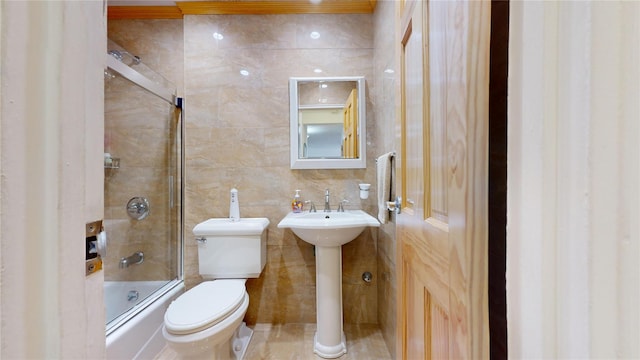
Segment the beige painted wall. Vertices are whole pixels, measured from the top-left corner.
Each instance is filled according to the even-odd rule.
[[[102,190],[103,185],[102,150],[103,122],[102,88],[105,46],[105,19],[102,1],[26,2],[1,2],[2,28],[0,39],[2,50],[0,82],[2,87],[1,110],[1,238],[0,245],[2,270],[0,288],[1,316],[0,320],[1,340],[0,357],[9,359],[26,358],[104,358],[104,327],[102,271],[85,278],[85,223],[103,217]]]
[[[507,291],[509,356],[517,358],[640,358],[640,311],[637,305],[640,300],[640,237],[639,218],[640,150],[640,69],[640,2],[512,2],[510,15],[508,192],[507,267]]]

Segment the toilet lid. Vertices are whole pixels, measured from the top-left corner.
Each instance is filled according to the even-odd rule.
[[[167,331],[174,334],[187,334],[199,331],[214,325],[223,320],[237,309],[242,303],[245,293],[245,284],[244,280],[229,279],[225,280],[205,281],[184,293],[171,303],[166,312],[164,322]]]

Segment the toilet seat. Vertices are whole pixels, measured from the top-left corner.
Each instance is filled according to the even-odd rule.
[[[165,328],[169,333],[179,335],[193,334],[213,326],[224,320],[236,311],[243,303],[246,292],[244,279],[226,279],[222,280],[206,281],[189,290],[172,302],[166,311],[164,320]]]

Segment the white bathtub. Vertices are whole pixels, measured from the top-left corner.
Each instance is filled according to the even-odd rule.
[[[176,280],[166,285],[156,293],[147,298],[148,293],[158,288],[158,282],[105,282],[105,302],[112,302],[108,308],[107,319],[119,315],[118,306],[127,308],[131,305],[128,299],[128,292],[135,289],[139,294],[137,303],[130,314],[115,319],[107,331],[106,342],[106,359],[152,359],[164,348],[165,342],[161,331],[164,319],[164,314],[170,303],[184,291],[184,282]]]

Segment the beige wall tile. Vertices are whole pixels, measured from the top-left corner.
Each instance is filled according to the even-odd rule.
[[[185,89],[188,96],[193,94],[189,112],[194,118],[187,117],[187,234],[194,223],[212,216],[228,217],[228,190],[235,185],[239,190],[241,216],[265,216],[270,218],[268,263],[260,278],[248,281],[247,286],[252,300],[246,319],[251,322],[315,322],[315,260],[311,246],[296,238],[291,232],[278,229],[276,225],[290,210],[290,202],[295,190],[300,188],[304,199],[310,199],[321,207],[325,187],[331,190],[333,209],[343,197],[351,201],[348,207],[358,208],[363,207],[357,195],[357,182],[373,182],[375,170],[289,170],[289,112],[288,78],[292,76],[317,76],[313,69],[322,68],[325,72],[321,75],[364,75],[371,79],[373,42],[370,15],[311,16],[278,15],[270,16],[185,16]],[[376,322],[375,284],[347,295],[361,297],[367,291],[374,302],[365,308],[371,312],[366,316],[356,316],[355,321]],[[361,261],[344,264],[345,274],[360,272]],[[314,43],[305,39],[309,31],[321,31],[321,40]],[[369,259],[375,273],[375,245],[368,252],[359,254]],[[225,39],[216,41],[212,38],[213,31],[221,33]],[[186,257],[195,260],[197,255],[188,248]],[[238,73],[245,68],[250,74],[245,78]],[[373,242],[368,233],[364,242]],[[372,113],[369,119],[373,125],[375,119]],[[197,204],[204,201],[209,202],[208,206]],[[350,269],[359,266],[358,272]]]
[[[396,102],[395,97],[396,77],[400,70],[395,61],[395,12],[396,2],[389,0],[377,1],[373,19],[374,43],[374,87],[372,91],[375,105],[374,111],[376,119],[382,119],[377,122],[371,134],[375,142],[377,154],[400,150],[396,145]],[[382,226],[378,234],[378,254],[377,259],[378,273],[375,278],[378,282],[378,301],[377,316],[383,337],[391,354],[395,354],[396,310],[395,246],[395,222],[391,222]],[[384,71],[388,69],[395,70],[393,74]]]
[[[108,38],[126,49],[133,54],[141,57],[142,62],[176,86],[179,95],[183,95],[184,48],[183,21],[175,19],[169,20],[155,19],[157,20],[109,20],[107,24]]]
[[[267,16],[188,16],[178,22],[167,21],[167,29],[162,28],[162,22],[150,22],[150,30],[145,29],[143,20],[123,20],[109,24],[109,32],[128,47],[160,62],[174,59],[175,55],[166,53],[169,48],[179,49],[184,45],[184,91],[186,104],[185,245],[184,263],[186,284],[189,288],[199,282],[197,250],[191,230],[199,222],[210,217],[228,217],[229,191],[233,186],[239,189],[240,211],[242,217],[268,217],[270,221],[268,244],[268,263],[259,279],[250,279],[246,284],[252,300],[246,317],[248,322],[315,322],[315,259],[312,246],[300,240],[291,233],[277,228],[277,224],[290,210],[290,202],[295,190],[300,188],[304,200],[312,200],[322,209],[324,189],[330,189],[332,208],[336,208],[340,199],[348,199],[347,208],[361,208],[372,214],[376,212],[375,191],[368,200],[359,200],[357,183],[375,183],[375,163],[377,134],[376,115],[372,110],[374,76],[372,15],[271,15]],[[288,78],[294,76],[319,76],[312,71],[317,68],[323,69],[322,76],[364,75],[367,79],[368,101],[368,168],[349,170],[289,170],[289,110]],[[368,231],[345,248],[344,280],[350,288],[345,293],[344,304],[358,304],[359,309],[347,321],[377,323],[376,235]],[[175,41],[172,34],[153,34],[172,30],[183,23],[184,44],[155,44],[164,41]],[[158,67],[164,76],[181,84],[183,75],[172,73],[174,67],[163,64]],[[364,270],[374,273],[374,283],[364,284],[360,276]],[[309,36],[310,31],[319,31],[321,36],[315,43]],[[224,40],[213,39],[213,32],[222,33]],[[128,31],[140,29],[135,40]],[[249,76],[240,76],[240,69],[249,70]],[[153,46],[161,47],[154,54]]]

